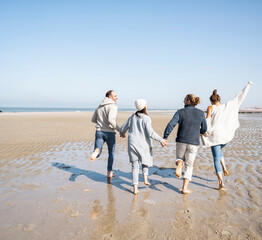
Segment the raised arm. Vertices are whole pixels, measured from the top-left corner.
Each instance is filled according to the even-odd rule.
[[[239,108],[240,106],[246,97],[247,94],[250,88],[253,83],[252,82],[248,82],[247,84],[241,92],[237,94],[237,96],[232,100],[234,101],[235,99],[238,103]]]

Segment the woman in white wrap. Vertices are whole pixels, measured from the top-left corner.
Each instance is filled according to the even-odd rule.
[[[132,165],[132,181],[134,188],[134,194],[136,195],[138,192],[139,167],[139,164],[142,164],[142,169],[144,177],[144,181],[145,185],[150,185],[147,178],[148,174],[148,167],[153,165],[153,159],[152,146],[151,139],[153,139],[160,142],[163,147],[167,145],[167,140],[165,140],[158,135],[153,129],[151,125],[151,120],[146,111],[147,106],[146,100],[140,99],[135,101],[135,104],[137,111],[121,126],[120,133],[122,137],[128,130],[128,152],[130,161]]]
[[[224,187],[222,171],[226,177],[228,174],[221,149],[226,146],[227,143],[231,141],[234,137],[236,129],[240,126],[239,124],[238,115],[240,106],[244,100],[253,82],[249,82],[245,87],[236,97],[224,104],[220,104],[220,96],[218,95],[216,90],[214,90],[210,98],[211,104],[207,110],[207,123],[208,129],[206,133],[201,136],[201,145],[205,147],[211,147],[212,154],[215,168],[219,183],[219,189]]]

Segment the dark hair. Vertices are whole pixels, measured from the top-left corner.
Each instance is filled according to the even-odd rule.
[[[219,102],[220,102],[221,99],[219,95],[217,94],[217,90],[214,90],[212,95],[210,96],[210,100],[212,103]]]
[[[195,96],[194,94],[189,94],[185,97],[190,101],[190,105],[195,106],[199,104],[200,102],[200,98]]]
[[[142,113],[146,115],[148,115],[146,109],[146,108],[145,106],[142,110],[138,111],[137,110],[135,114],[138,118],[139,117],[138,113]]]
[[[112,93],[113,92],[115,91],[113,90],[109,90],[108,92],[107,90],[105,97],[109,97]]]

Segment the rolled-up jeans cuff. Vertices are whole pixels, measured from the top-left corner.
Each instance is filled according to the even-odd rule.
[[[179,160],[180,161],[182,162],[182,167],[184,165],[184,161],[181,159],[176,159],[176,166]]]
[[[142,171],[143,175],[149,176],[148,175],[148,166],[143,164],[142,165]]]
[[[184,176],[183,179],[188,179],[191,183],[192,179],[192,178],[187,176]]]

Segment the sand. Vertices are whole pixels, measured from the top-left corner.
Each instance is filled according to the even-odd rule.
[[[189,186],[193,192],[188,195],[181,194],[182,180],[175,177],[175,130],[169,137],[169,145],[163,149],[158,142],[154,142],[154,167],[149,169],[151,186],[145,187],[141,176],[139,188],[140,193],[136,196],[132,195],[131,172],[127,151],[127,139],[122,139],[117,135],[116,157],[114,163],[115,177],[110,185],[106,177],[107,149],[104,145],[102,156],[93,163],[90,162],[89,157],[92,151],[95,131],[94,125],[90,120],[92,113],[82,112],[73,113],[0,113],[0,239],[149,239],[262,239],[262,159],[261,140],[262,114],[240,114],[241,126],[236,133],[234,140],[225,147],[224,154],[229,173],[225,180],[225,190],[217,190],[218,184],[213,165],[210,148],[200,148],[195,163],[192,181]],[[154,129],[161,135],[172,114],[163,114],[151,112],[151,116]],[[130,116],[130,112],[119,112],[118,121],[120,125]]]

